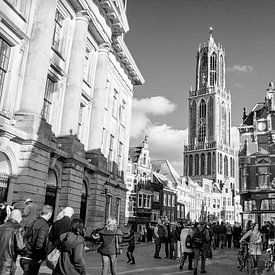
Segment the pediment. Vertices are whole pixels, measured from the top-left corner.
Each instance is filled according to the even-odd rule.
[[[257,164],[270,164],[270,159],[268,158],[262,158],[258,160],[257,159]]]

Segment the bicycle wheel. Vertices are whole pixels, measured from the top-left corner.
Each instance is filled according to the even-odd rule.
[[[252,256],[248,256],[246,262],[246,269],[249,275],[252,275],[254,270],[254,261]]]
[[[267,271],[269,271],[272,266],[273,263],[270,261],[270,257],[268,257],[267,259],[266,257],[264,264],[266,272]]]
[[[242,271],[244,266],[244,258],[241,252],[238,253],[238,259],[237,257],[238,264],[237,269],[240,271]]]

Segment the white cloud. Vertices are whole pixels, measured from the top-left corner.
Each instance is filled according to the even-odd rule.
[[[229,72],[240,72],[251,73],[253,71],[253,67],[248,65],[233,65],[232,67],[228,67],[227,70]]]
[[[152,115],[156,116],[157,115],[165,115],[170,113],[174,111],[177,106],[166,98],[161,96],[156,97],[147,98],[139,99],[133,99],[132,115],[131,128],[131,137],[138,137],[145,134],[145,133],[150,126],[151,122],[149,116]]]

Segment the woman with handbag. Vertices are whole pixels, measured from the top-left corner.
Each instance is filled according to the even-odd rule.
[[[105,228],[99,232],[100,238],[100,245],[98,249],[98,251],[101,255],[102,263],[102,270],[101,275],[107,275],[108,273],[109,266],[110,266],[111,272],[112,275],[116,275],[117,271],[116,272],[117,260],[117,255],[122,253],[121,249],[122,248],[118,246],[121,241],[123,235],[120,229],[117,228],[117,223],[115,219],[110,217],[107,221]]]
[[[55,275],[85,275],[85,268],[84,251],[85,243],[84,239],[81,235],[83,228],[83,222],[79,219],[76,218],[71,221],[70,231],[61,235],[56,247],[60,251],[60,255],[56,266],[52,274]]]

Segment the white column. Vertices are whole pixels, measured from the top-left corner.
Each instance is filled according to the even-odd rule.
[[[73,40],[70,59],[66,89],[64,103],[62,118],[61,129],[60,136],[77,135],[79,114],[82,89],[84,63],[87,40],[89,17],[87,12],[88,11],[84,10],[77,13]]]
[[[101,146],[102,129],[103,127],[105,111],[105,101],[107,94],[106,84],[107,82],[107,72],[109,57],[110,48],[108,44],[102,44],[98,52],[98,58],[95,77],[94,92],[94,101],[92,109],[91,121],[91,125],[90,129],[88,149],[99,149]]]
[[[21,103],[19,111],[22,113],[33,114],[40,116],[42,111],[47,74],[50,62],[50,54],[54,29],[56,6],[57,0],[46,1],[44,0],[36,0],[36,8],[34,13],[33,24],[30,41],[24,80]]]

